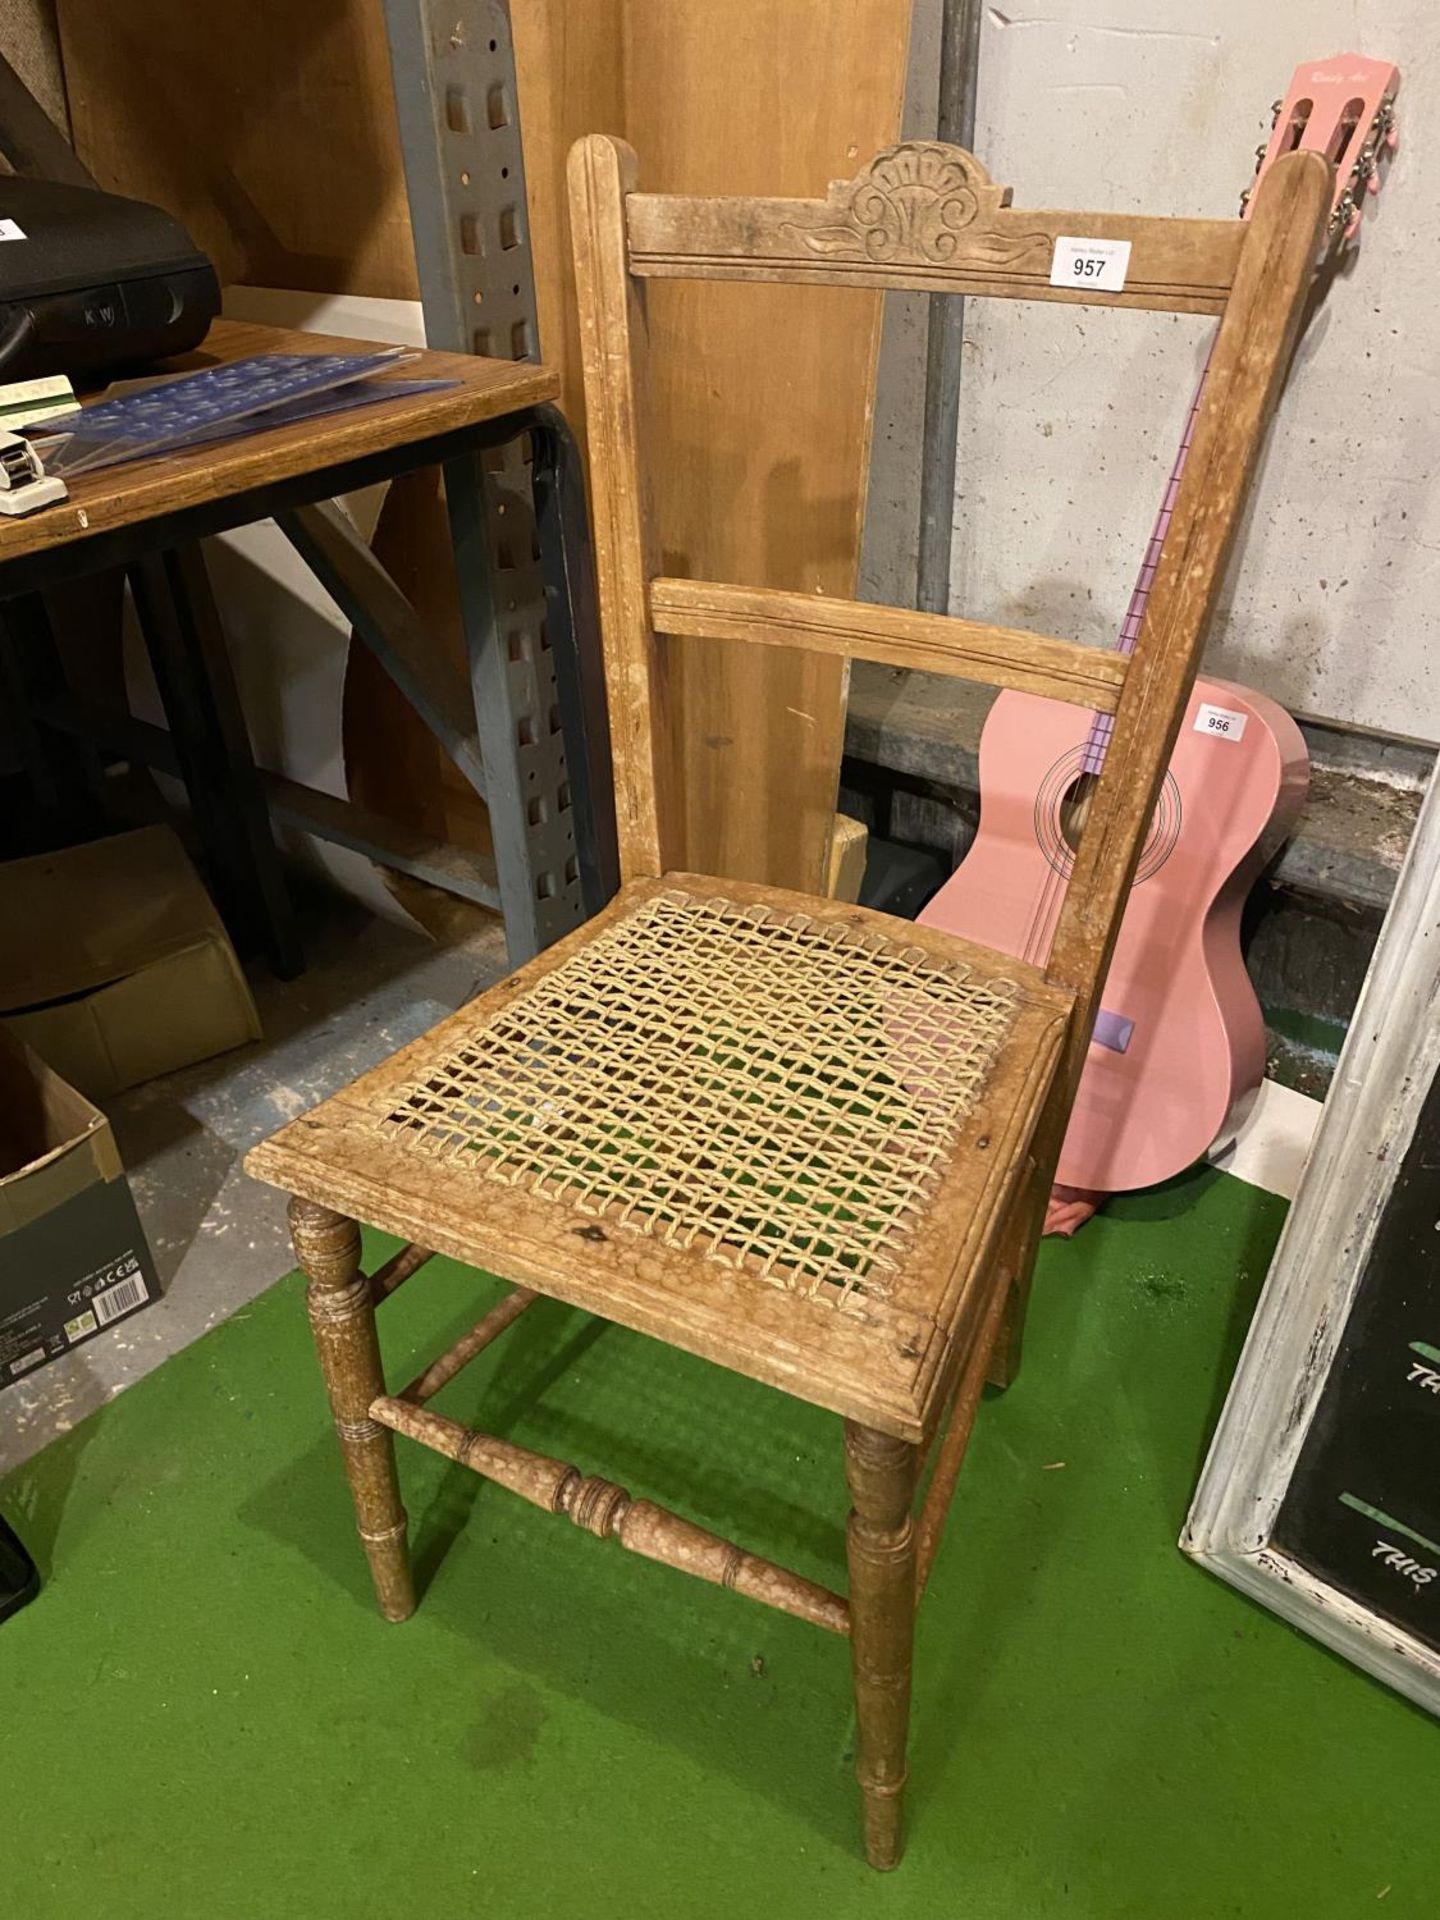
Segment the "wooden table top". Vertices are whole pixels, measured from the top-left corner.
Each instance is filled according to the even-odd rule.
[[[81,475],[69,483],[71,498],[25,518],[0,521],[0,567],[8,561],[374,454],[398,448],[557,399],[559,379],[548,367],[530,362],[515,363],[426,350],[394,372],[397,379],[444,378],[460,382],[455,387],[327,415],[171,455],[159,455]],[[192,371],[269,352],[362,352],[380,344],[217,319],[199,350],[156,365],[160,373]]]

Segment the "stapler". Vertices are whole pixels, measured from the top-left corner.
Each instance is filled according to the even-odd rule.
[[[68,491],[64,481],[46,474],[40,455],[23,437],[7,430],[0,430],[0,515],[18,517],[66,498]]]

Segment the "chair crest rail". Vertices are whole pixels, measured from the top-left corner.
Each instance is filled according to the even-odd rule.
[[[630,193],[626,200],[630,272],[640,278],[792,280],[1216,314],[1223,312],[1239,259],[1244,230],[1241,220],[1183,219],[1078,211],[1028,211],[1010,206],[1010,190],[993,182],[979,161],[963,149],[936,141],[909,141],[884,150],[851,179],[832,182],[825,199],[714,198]],[[1049,284],[1056,240],[1063,235],[1130,242],[1131,254],[1124,290],[1110,293]]]

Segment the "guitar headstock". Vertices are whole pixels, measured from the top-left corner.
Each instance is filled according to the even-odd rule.
[[[1330,239],[1353,240],[1359,228],[1363,193],[1379,193],[1381,157],[1393,152],[1398,142],[1393,101],[1401,79],[1395,65],[1347,53],[1297,67],[1284,99],[1275,104],[1271,138],[1257,150],[1257,181],[1278,157],[1297,150],[1319,151],[1336,166],[1335,197],[1330,220]],[[1253,186],[1241,196],[1241,218],[1246,217]]]

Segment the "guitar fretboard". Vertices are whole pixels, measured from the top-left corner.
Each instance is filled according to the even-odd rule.
[[[1208,354],[1191,405],[1162,501],[1127,608],[1115,649],[1127,655],[1133,651],[1142,625],[1188,457],[1209,368]],[[1114,715],[1096,713],[1093,719],[1079,768],[1082,774],[1100,775],[1114,726]]]

